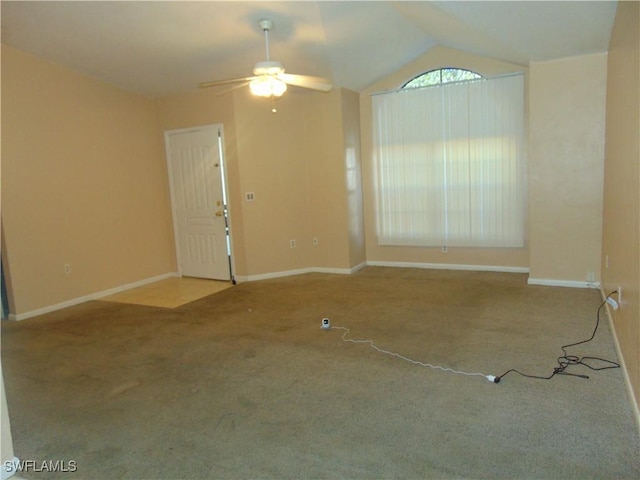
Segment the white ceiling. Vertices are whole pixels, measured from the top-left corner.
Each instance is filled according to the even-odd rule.
[[[289,73],[328,77],[336,85],[359,91],[438,45],[442,45],[525,65],[531,62],[606,51],[615,15],[616,1],[432,1],[393,2],[383,1],[292,1],[285,2],[155,1],[2,1],[1,5],[2,42],[134,92],[152,96],[183,92],[195,89],[199,82],[248,76],[255,62],[265,59],[264,37],[257,23],[260,18],[273,19],[274,27],[270,34],[271,59],[283,62]]]

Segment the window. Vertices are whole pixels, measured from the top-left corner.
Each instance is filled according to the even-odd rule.
[[[433,70],[419,75],[405,84],[402,88],[417,88],[447,83],[478,79],[483,77],[479,74],[470,70],[455,68],[443,68],[441,69]]]
[[[411,81],[401,91],[373,95],[374,152],[376,191],[376,212],[378,243],[384,245],[489,247],[521,247],[524,242],[524,198],[523,109],[524,99],[523,78],[522,74],[491,78],[483,78],[473,72],[461,70],[475,76],[470,81],[443,81],[445,73],[455,69],[442,69],[422,75]],[[439,78],[435,85],[427,88],[412,88],[411,83],[426,76]]]

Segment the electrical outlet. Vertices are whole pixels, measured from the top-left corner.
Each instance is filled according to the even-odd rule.
[[[248,201],[255,201],[255,193],[253,192],[246,192],[245,195],[245,200]]]
[[[442,246],[442,253],[447,253],[448,251],[448,247],[446,246]]]
[[[295,248],[296,246],[296,241],[295,239],[291,239],[290,242],[290,248]]]
[[[595,276],[594,272],[588,272],[587,277],[587,282],[592,283],[595,281]]]
[[[64,264],[63,269],[64,267],[64,272],[67,276],[68,275],[71,273],[71,265],[69,264]]]

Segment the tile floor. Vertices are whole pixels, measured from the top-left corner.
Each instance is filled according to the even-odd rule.
[[[101,298],[99,299],[104,301],[170,308],[174,308],[234,286],[231,282],[188,277],[172,277],[160,281]]]

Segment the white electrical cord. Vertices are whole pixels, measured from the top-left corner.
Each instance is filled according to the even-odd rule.
[[[372,340],[359,340],[346,338],[350,331],[347,327],[329,326],[329,322],[324,322],[321,328],[326,329],[344,330],[341,339],[345,342],[357,344],[367,344],[372,348],[380,353],[392,356],[400,359],[415,365],[441,370],[447,372],[468,376],[480,376],[485,378],[492,383],[498,383],[495,376],[481,373],[472,373],[456,370],[450,368],[437,365],[434,365],[411,359],[400,354],[382,349],[375,345]]]

